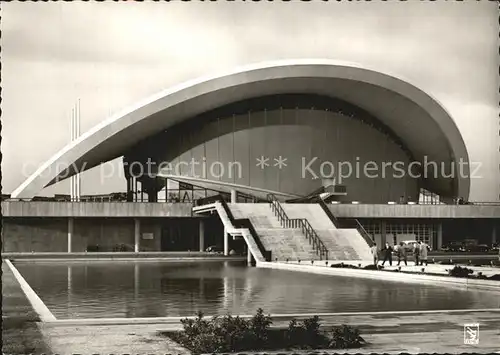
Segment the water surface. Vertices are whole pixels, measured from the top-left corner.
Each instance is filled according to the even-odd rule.
[[[235,262],[158,263],[154,262],[106,262],[93,261],[65,263],[39,263],[17,262],[16,267],[57,318],[152,317],[193,315],[200,310],[209,315],[230,313],[235,314],[253,314],[259,306],[269,313],[313,313],[459,309],[500,308],[500,298],[498,293],[468,290],[441,286],[409,284],[354,278],[311,274],[298,272],[247,267],[245,263]]]

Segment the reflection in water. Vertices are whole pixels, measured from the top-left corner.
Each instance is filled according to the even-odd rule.
[[[229,313],[236,314],[252,314],[259,306],[269,313],[301,313],[418,310],[476,308],[500,308],[498,293],[471,291],[446,287],[358,279],[247,267],[245,263],[202,263],[131,263],[98,262],[94,263],[73,263],[69,266],[59,263],[46,263],[42,264],[16,263],[21,273],[57,318],[140,317],[185,316],[201,311],[208,315]]]
[[[72,267],[73,266],[69,265],[67,267],[67,300],[68,308],[71,308],[72,306]]]
[[[230,301],[229,278],[226,276],[224,276],[223,279],[223,311],[227,311],[229,309],[229,305]]]
[[[140,265],[139,263],[135,263],[134,268],[134,300],[136,304],[139,298],[139,291],[140,273]]]

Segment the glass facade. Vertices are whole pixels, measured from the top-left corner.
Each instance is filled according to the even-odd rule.
[[[397,200],[402,196],[418,198],[419,180],[411,177],[403,171],[412,160],[404,145],[387,129],[358,109],[342,106],[337,103],[306,101],[297,97],[297,102],[290,99],[286,103],[273,101],[248,104],[202,115],[158,135],[139,145],[129,157],[128,161],[139,158],[143,161],[152,160],[158,172],[169,175],[186,176],[236,184],[299,195],[306,195],[322,186],[322,180],[327,178],[347,187],[346,200],[367,203],[384,203]],[[395,169],[396,162],[403,170]]]
[[[401,221],[388,221],[364,220],[361,223],[367,232],[377,243],[378,245],[382,245],[387,242],[393,245],[406,240],[413,240],[425,242],[432,247],[436,248],[438,229],[438,222],[435,223],[422,221],[415,222]],[[383,237],[385,233],[385,242]]]

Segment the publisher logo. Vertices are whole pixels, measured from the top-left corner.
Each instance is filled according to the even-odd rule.
[[[473,324],[464,324],[464,344],[472,345],[480,343],[479,342],[479,324],[475,323]]]

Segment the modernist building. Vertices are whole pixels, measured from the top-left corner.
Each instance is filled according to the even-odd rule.
[[[459,199],[467,202],[471,183],[468,151],[460,132],[445,108],[431,96],[408,82],[387,74],[357,66],[317,60],[294,60],[249,67],[219,76],[192,81],[161,93],[103,122],[60,151],[14,192],[11,197],[29,199],[46,187],[74,174],[76,168],[93,168],[104,162],[123,156],[127,188],[127,201],[170,202],[192,202],[209,194],[236,192],[239,201],[258,200],[271,192],[283,200],[305,197],[325,185],[333,194],[331,198],[342,204],[383,205],[405,203],[409,208],[424,203],[453,204]],[[443,243],[443,233],[450,235],[444,239],[475,237],[489,243],[496,238],[497,219],[489,218],[478,224],[473,215],[459,222],[452,222],[453,212],[443,219],[409,214],[405,217],[379,214],[368,218],[358,216],[367,230],[382,242],[391,238],[422,239],[438,247]]]

